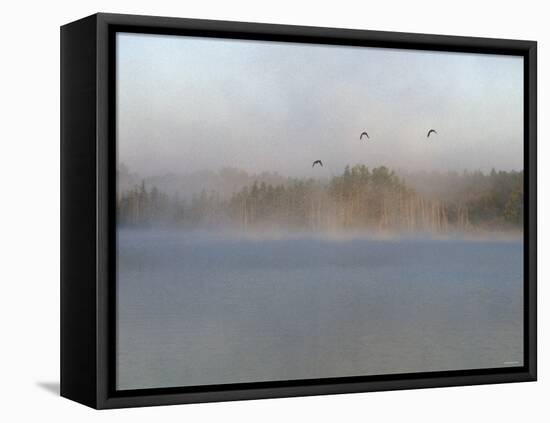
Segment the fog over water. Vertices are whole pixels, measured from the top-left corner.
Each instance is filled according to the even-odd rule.
[[[487,241],[411,239],[407,240],[379,240],[359,239],[340,241],[312,237],[259,240],[187,232],[148,230],[120,230],[119,235],[117,378],[119,389],[127,389],[416,372],[522,366],[523,360],[522,242],[518,241],[497,242]]]
[[[346,164],[364,163],[370,167],[384,165],[399,171],[499,170],[521,170],[523,161],[523,61],[522,57],[389,49],[310,45],[121,33],[117,35],[117,59],[118,143],[119,160],[142,177],[168,173],[187,173],[201,170],[218,171],[225,167],[234,167],[250,173],[276,172],[286,177],[329,177],[342,172]],[[359,135],[365,128],[372,139],[359,142]],[[311,169],[312,160],[321,159],[326,166]],[[439,134],[425,139],[429,128],[435,128]]]

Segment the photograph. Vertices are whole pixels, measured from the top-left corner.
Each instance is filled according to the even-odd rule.
[[[291,0],[263,1],[93,0],[44,2],[7,2],[3,9],[2,124],[2,276],[2,399],[1,421],[93,423],[196,423],[345,423],[359,419],[385,423],[535,423],[547,421],[550,366],[544,366],[544,351],[550,351],[550,295],[544,296],[544,281],[550,277],[550,189],[549,96],[550,27],[543,3],[464,0],[451,7],[437,0],[380,2]]]
[[[519,55],[324,44],[120,31],[115,33],[116,249],[115,386],[118,391],[367,376],[422,374],[433,372],[522,368],[525,364],[524,256],[525,56]]]

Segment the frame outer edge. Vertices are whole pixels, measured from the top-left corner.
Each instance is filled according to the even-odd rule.
[[[529,82],[528,86],[529,104],[528,128],[529,128],[529,200],[529,233],[530,251],[528,267],[530,272],[529,289],[529,320],[528,324],[529,330],[529,374],[533,381],[537,380],[538,355],[537,346],[537,312],[538,308],[537,299],[537,224],[537,171],[538,167],[537,160],[537,115],[538,111],[537,96],[537,79],[538,75],[537,66],[537,42],[532,42],[529,48],[527,56],[529,63]]]
[[[60,344],[61,395],[90,407],[96,407],[96,359],[97,329],[95,323],[97,318],[96,297],[96,238],[95,233],[96,223],[95,192],[96,154],[95,150],[96,92],[95,69],[96,65],[95,16],[91,16],[61,27],[61,126],[60,130],[61,140],[61,259]]]

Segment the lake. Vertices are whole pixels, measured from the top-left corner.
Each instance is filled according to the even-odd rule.
[[[117,342],[117,389],[132,389],[382,374],[521,366],[523,362],[523,245],[521,241],[506,240],[494,241],[450,239],[333,239],[318,237],[298,236],[276,239],[255,239],[183,231],[118,229]]]

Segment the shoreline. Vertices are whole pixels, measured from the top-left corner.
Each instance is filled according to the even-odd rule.
[[[480,230],[468,232],[444,232],[439,233],[416,231],[418,232],[347,230],[343,231],[324,231],[280,229],[274,230],[255,230],[247,231],[227,229],[205,228],[189,228],[166,225],[153,225],[151,226],[117,226],[117,233],[148,233],[162,235],[163,237],[214,240],[280,241],[291,240],[311,240],[340,242],[353,241],[435,241],[505,242],[516,242],[523,241],[523,232],[518,230],[495,231],[485,230]]]

